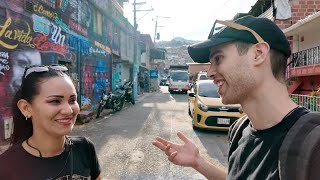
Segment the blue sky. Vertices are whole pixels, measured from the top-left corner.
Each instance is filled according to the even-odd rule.
[[[158,18],[158,26],[157,30],[160,34],[160,40],[170,40],[174,37],[182,37],[191,40],[202,40],[206,39],[213,24],[215,19],[226,20],[233,18],[236,13],[247,13],[256,2],[258,0],[136,0],[136,2],[145,2],[147,3],[136,7],[139,10],[147,10],[153,8],[153,11],[137,11],[138,29],[141,33],[150,34],[153,40],[155,29],[155,16],[169,17],[171,18]],[[130,0],[129,3],[125,3],[124,7],[125,15],[133,25],[133,0]]]

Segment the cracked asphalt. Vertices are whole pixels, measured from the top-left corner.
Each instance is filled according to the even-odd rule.
[[[114,113],[106,113],[100,119],[96,119],[85,124],[75,126],[72,135],[86,136],[94,142],[102,170],[102,175],[103,179],[112,180],[166,180],[168,179],[173,180],[177,179],[182,180],[201,180],[206,178],[191,168],[177,166],[169,162],[166,157],[161,151],[154,147],[151,143],[157,135],[174,142],[181,142],[176,133],[180,131],[197,144],[201,153],[210,161],[220,166],[227,166],[228,141],[226,132],[198,131],[193,131],[191,123],[191,119],[188,113],[187,94],[169,94],[166,86],[162,86],[159,92],[147,93],[140,97],[138,101],[135,105],[127,104],[121,111]]]

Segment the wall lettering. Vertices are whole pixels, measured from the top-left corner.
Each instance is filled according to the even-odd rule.
[[[33,28],[35,32],[39,32],[48,36],[50,32],[50,21],[45,18],[39,16],[35,14],[32,15],[33,20],[34,24],[33,22]]]
[[[81,33],[82,34],[86,36],[88,35],[88,33],[87,29],[84,28],[79,24],[71,20],[69,20],[69,24],[70,28],[76,31]]]
[[[1,75],[5,75],[5,72],[11,69],[10,68],[8,61],[9,57],[9,56],[8,52],[0,52],[0,73]]]
[[[69,0],[61,0],[60,4],[60,8],[62,12],[66,12],[64,11],[66,10],[69,3]]]
[[[43,35],[39,35],[33,39],[33,42],[36,48],[41,51],[44,52],[54,52],[62,55],[66,58],[70,60],[72,60],[72,54],[68,51],[68,47],[66,46],[62,46],[59,44],[52,43],[48,41],[47,36]]]
[[[105,56],[107,56],[107,52],[105,50],[98,48],[90,47],[89,52],[92,54],[99,54]]]
[[[93,43],[98,47],[104,50],[110,54],[111,54],[111,49],[107,46],[100,43],[96,41]]]
[[[11,18],[8,18],[3,25],[0,26],[0,38],[3,37],[7,38],[5,39],[15,40],[21,43],[26,44],[33,48],[34,46],[35,45],[31,44],[32,40],[32,36],[30,35],[31,31],[30,25],[27,22],[26,25],[27,29],[26,32],[22,29],[17,29],[13,30],[9,29],[10,24],[11,26],[12,20]],[[18,45],[18,43],[14,44],[10,44],[3,42],[5,41],[0,40],[0,45],[8,49],[15,49]]]
[[[51,19],[52,19],[57,15],[55,15],[56,13],[49,10],[44,9],[44,7],[40,4],[37,4],[33,5],[33,7],[34,12],[35,12],[39,14],[43,15],[50,18]]]
[[[51,31],[52,34],[51,39],[57,44],[61,44],[59,45],[64,46],[65,39],[65,35],[62,35],[61,32],[61,28],[52,23],[51,24],[51,28],[52,26]]]

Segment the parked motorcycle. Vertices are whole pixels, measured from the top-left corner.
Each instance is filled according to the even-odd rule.
[[[133,83],[130,81],[125,81],[125,82],[120,88],[122,91],[123,89],[122,95],[122,99],[126,102],[132,102],[130,103],[135,104],[135,101],[132,89],[133,89]]]
[[[111,92],[107,94],[106,90],[103,90],[100,100],[98,110],[97,108],[97,113],[96,118],[99,118],[100,115],[104,108],[105,109],[111,109],[115,112],[116,111],[120,111],[122,109],[123,105],[123,100],[121,99],[121,95],[115,94]]]

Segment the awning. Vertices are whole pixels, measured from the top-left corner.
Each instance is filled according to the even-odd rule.
[[[306,17],[307,18],[298,21],[293,25],[283,30],[286,36],[291,36],[308,29],[314,29],[319,27],[320,19],[320,11],[319,11],[315,13]]]
[[[126,64],[130,64],[130,61],[127,59],[118,59],[120,60],[115,60],[114,59],[113,64],[121,63]]]

